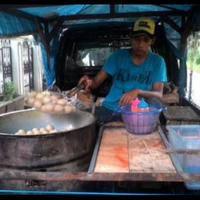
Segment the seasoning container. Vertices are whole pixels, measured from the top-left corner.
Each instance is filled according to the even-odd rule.
[[[138,105],[140,104],[140,100],[137,98],[133,100],[131,104],[131,112],[138,112]]]
[[[149,112],[149,107],[148,103],[146,103],[144,99],[142,99],[138,106],[138,112]]]

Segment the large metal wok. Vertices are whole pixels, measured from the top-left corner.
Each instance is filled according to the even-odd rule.
[[[95,117],[91,114],[87,112],[79,111],[66,115],[53,115],[47,114],[34,110],[27,110],[23,111],[15,112],[0,116],[0,166],[16,168],[39,168],[65,164],[73,160],[78,159],[92,152],[95,139]],[[60,132],[47,135],[19,136],[14,135],[18,130],[23,129],[27,131],[36,128],[46,127],[48,125],[52,125]]]

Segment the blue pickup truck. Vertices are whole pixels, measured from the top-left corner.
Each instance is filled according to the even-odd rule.
[[[44,69],[46,82],[48,88],[54,81],[62,92],[75,87],[82,76],[86,75],[93,77],[101,70],[109,56],[118,49],[127,49],[131,47],[130,38],[133,22],[139,17],[144,16],[151,17],[157,24],[156,41],[151,47],[151,51],[160,54],[166,61],[168,82],[165,86],[164,93],[165,101],[163,101],[168,110],[160,115],[160,125],[164,127],[170,125],[187,126],[186,128],[176,129],[179,134],[182,129],[185,135],[191,130],[198,134],[189,136],[196,149],[186,150],[178,146],[178,149],[169,148],[167,152],[172,154],[172,161],[174,153],[183,155],[187,153],[197,156],[200,145],[195,143],[199,141],[200,103],[194,94],[199,94],[198,87],[198,74],[200,70],[200,9],[199,4],[60,4],[0,4],[0,15],[1,19],[0,32],[0,38],[20,36],[32,34],[36,43],[42,43]],[[18,167],[2,165],[0,160],[0,193],[13,194],[94,194],[114,194],[121,193],[125,194],[142,193],[176,194],[193,193],[199,194],[199,184],[194,187],[186,188],[182,181],[188,182],[192,180],[198,183],[200,166],[197,166],[197,176],[186,175],[182,163],[177,166],[175,162],[177,172],[173,178],[171,174],[158,175],[149,173],[144,182],[144,176],[133,174],[128,175],[123,173],[105,174],[91,173],[91,169],[95,164],[94,154],[98,152],[98,144],[102,139],[97,137],[97,142],[89,164],[82,158],[70,160],[73,164],[70,170],[66,163],[62,163],[60,158],[56,157],[58,152],[65,154],[59,147],[54,151],[47,152],[48,147],[52,145],[52,150],[57,144],[43,145],[38,143],[44,140],[44,136],[33,136],[32,139],[40,138],[36,147],[31,143],[30,147],[34,153],[29,155],[30,163],[26,169]],[[13,155],[21,151],[20,159],[24,158],[27,153],[23,145],[19,146],[22,142],[28,142],[29,138],[18,138],[21,143],[12,143],[14,135],[7,136],[0,134],[0,146],[2,159],[9,159],[10,153],[14,148]],[[105,98],[109,91],[112,84],[112,79],[110,76],[100,87],[92,92],[94,102],[101,98]],[[60,162],[47,167],[31,168],[32,164],[37,162],[37,158],[44,164],[46,158],[51,156]],[[84,164],[90,165],[90,174],[87,170],[83,172],[78,171]],[[70,145],[70,140],[63,140],[62,144],[66,143]],[[14,160],[21,166],[17,155]],[[194,129],[187,129],[189,125],[195,125]],[[167,135],[167,130],[163,127],[162,131]],[[6,150],[6,145],[12,145],[8,147],[10,151]],[[51,139],[59,136],[51,135]],[[72,149],[76,149],[78,145],[74,145]],[[163,141],[168,145],[164,137]],[[134,183],[134,177],[138,181]],[[87,145],[82,143],[83,148]],[[144,146],[148,149],[145,142]]]

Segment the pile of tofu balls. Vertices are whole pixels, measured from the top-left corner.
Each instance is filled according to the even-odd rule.
[[[62,115],[63,114],[69,114],[75,112],[76,109],[75,106],[69,105],[67,99],[60,95],[53,95],[43,92],[45,93],[43,93],[32,92],[28,94],[27,99],[29,105],[40,111],[45,113],[56,114]]]

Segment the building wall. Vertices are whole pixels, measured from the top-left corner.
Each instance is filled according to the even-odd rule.
[[[37,43],[32,36],[22,36],[24,37],[14,38],[9,38],[10,41],[11,51],[12,72],[13,80],[17,94],[22,95],[24,95],[28,93],[29,88],[28,86],[25,90],[25,87],[27,83],[27,76],[24,72],[24,48],[23,43],[26,42],[29,46],[29,47],[33,48],[33,78],[34,82],[33,89],[30,89],[35,91],[40,92],[43,90],[43,64],[42,60],[40,43]],[[2,94],[2,92],[1,88],[3,84],[3,76],[2,74],[3,72],[1,68],[1,61],[0,64],[0,94]],[[0,41],[6,40],[4,39],[0,39]],[[2,60],[0,56],[0,61]],[[0,45],[0,49],[2,48]]]

